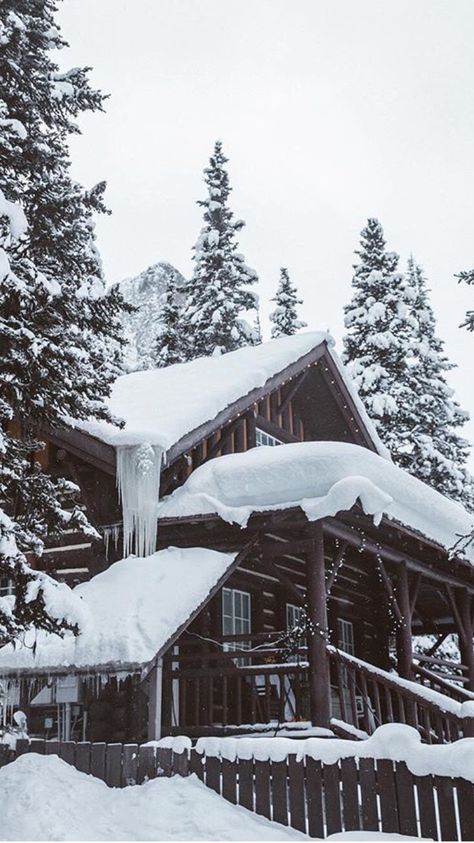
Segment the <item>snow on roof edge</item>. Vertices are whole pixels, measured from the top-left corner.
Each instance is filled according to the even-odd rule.
[[[351,443],[337,442],[300,442],[282,445],[277,448],[262,447],[239,454],[225,455],[205,463],[194,471],[185,483],[160,503],[158,518],[163,519],[216,514],[224,520],[245,527],[252,514],[300,507],[310,521],[335,516],[340,512],[349,511],[359,500],[365,513],[372,516],[377,526],[384,515],[449,552],[461,535],[468,535],[474,526],[474,515],[412,475],[368,449]],[[474,565],[474,548],[465,554],[467,561]]]

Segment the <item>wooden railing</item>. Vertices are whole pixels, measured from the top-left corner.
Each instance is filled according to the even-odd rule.
[[[43,740],[19,741],[16,752],[0,747],[0,767],[27,751],[49,755],[55,754],[84,773],[90,773],[113,787],[123,787],[163,776],[196,774],[204,784],[230,802],[315,838],[321,838],[343,831],[372,831],[438,840],[474,840],[474,785],[466,779],[434,774],[413,776],[405,762],[373,757],[344,757],[334,763],[325,763],[304,752],[301,760],[291,750],[283,760],[256,760],[253,756],[228,760],[220,754],[202,755],[178,738],[167,746],[122,744],[56,742]]]
[[[292,651],[291,660],[285,661],[281,644],[282,632],[270,634],[225,636],[219,642],[205,641],[197,637],[187,639],[164,668],[164,682],[173,687],[173,719],[164,726],[170,734],[198,735],[258,724],[275,724],[310,719],[307,651],[304,645]],[[473,722],[462,719],[461,702],[472,698],[472,694],[438,677],[434,678],[421,666],[414,665],[420,683],[407,681],[329,646],[332,715],[336,719],[371,734],[382,723],[397,722],[409,724],[419,731],[424,741],[431,743],[450,742],[473,733]],[[427,689],[428,683],[435,691]],[[224,647],[233,647],[225,652]]]
[[[413,663],[413,673],[419,683],[461,702],[474,699],[474,693],[464,687],[469,684],[468,667],[462,664],[432,657],[416,654]]]
[[[426,743],[446,743],[454,741],[471,733],[472,725],[470,717],[468,724],[462,717],[460,704],[454,700],[435,692],[431,692],[414,682],[407,681],[330,647],[330,659],[336,676],[337,692],[341,708],[341,720],[357,724],[370,735],[381,724],[391,722],[397,722],[407,724],[417,729]]]

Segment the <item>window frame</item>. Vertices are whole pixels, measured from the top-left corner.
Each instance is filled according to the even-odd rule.
[[[264,446],[275,447],[284,444],[283,440],[278,439],[277,437],[269,433],[262,428],[256,426],[255,431],[255,439],[256,447],[260,447]],[[257,441],[260,439],[265,439],[268,441]]]

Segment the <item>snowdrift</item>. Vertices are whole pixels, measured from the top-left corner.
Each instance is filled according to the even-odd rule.
[[[185,779],[179,777],[156,779],[142,785],[118,789],[109,788],[100,780],[80,772],[55,756],[26,754],[0,770],[0,839],[5,840],[273,840],[307,839],[304,835],[256,816],[242,808],[232,805],[200,783],[196,777]]]

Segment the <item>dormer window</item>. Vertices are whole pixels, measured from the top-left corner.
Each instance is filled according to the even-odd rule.
[[[283,444],[283,442],[275,437],[256,427],[256,446],[269,446],[274,447]]]

